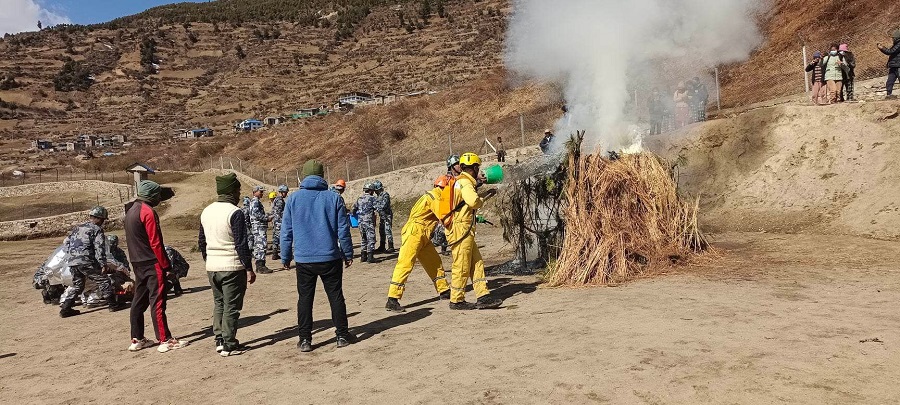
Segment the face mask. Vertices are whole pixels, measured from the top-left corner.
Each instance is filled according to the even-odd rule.
[[[838,52],[836,51],[832,51],[831,50],[830,55],[834,56],[837,55]]]
[[[842,55],[843,55],[846,53],[843,51],[838,52]]]

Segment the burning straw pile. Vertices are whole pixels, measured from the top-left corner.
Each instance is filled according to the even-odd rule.
[[[569,155],[568,178],[565,197],[567,201],[563,214],[566,222],[564,242],[558,260],[545,277],[550,286],[573,285],[603,285],[619,283],[639,276],[659,265],[684,261],[706,249],[708,245],[697,224],[698,199],[690,203],[681,200],[677,194],[677,185],[670,170],[658,156],[646,152],[609,158],[597,155],[580,156],[576,150]]]

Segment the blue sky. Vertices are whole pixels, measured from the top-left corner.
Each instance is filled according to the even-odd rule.
[[[179,2],[163,0],[0,0],[0,36],[6,33],[14,33],[37,30],[37,24],[39,20],[46,26],[68,23],[89,24],[104,22],[120,17],[137,13],[152,7]],[[181,1],[202,2],[207,0],[183,0]]]
[[[137,13],[152,7],[186,1],[146,0],[44,0],[39,2],[46,8],[55,13],[66,17],[74,23],[79,24],[90,24],[104,22],[120,17]],[[206,0],[194,0],[191,2],[202,2]]]

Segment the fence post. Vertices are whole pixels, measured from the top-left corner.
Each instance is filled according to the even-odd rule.
[[[807,47],[804,45],[802,48],[803,63],[804,71],[803,69],[804,74],[804,78],[805,90],[806,94],[809,95],[810,87],[809,72],[806,72],[805,68],[806,68],[808,62],[807,55]]]
[[[721,86],[720,85],[719,68],[717,67],[715,68],[716,90],[716,94],[717,112],[721,112],[721,99],[720,94],[721,94],[720,90]]]
[[[526,146],[525,128],[524,119],[524,114],[520,113],[519,117],[520,127],[521,137],[522,143],[522,147]]]
[[[453,155],[453,148],[452,139],[452,135],[448,133],[448,143],[450,151],[450,155]]]
[[[346,159],[345,161],[346,169],[346,181],[350,181],[351,180],[350,175],[349,167],[349,163]]]
[[[368,172],[368,177],[371,177],[372,175],[370,159],[370,157],[367,153],[366,155]]]
[[[391,146],[390,151],[391,157],[392,171],[395,171],[396,169],[395,165],[394,158],[393,148]]]
[[[222,156],[220,156],[220,169],[223,170],[224,170],[224,160]]]

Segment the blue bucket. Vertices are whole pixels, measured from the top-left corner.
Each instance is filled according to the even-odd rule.
[[[350,221],[350,224],[352,228],[358,228],[359,224],[359,221],[357,216],[353,214],[352,213],[349,217]]]

